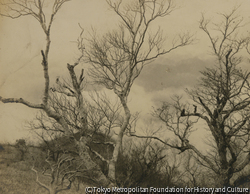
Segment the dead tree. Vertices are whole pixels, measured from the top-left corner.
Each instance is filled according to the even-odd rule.
[[[145,64],[180,47],[188,45],[192,42],[192,38],[189,34],[179,35],[180,39],[176,39],[170,47],[163,48],[163,44],[165,39],[160,28],[153,33],[149,33],[152,24],[159,18],[165,17],[173,11],[175,7],[172,0],[165,1],[163,0],[137,1],[131,1],[129,2],[121,0],[117,1],[107,0],[109,6],[117,15],[120,18],[121,22],[118,29],[107,33],[100,38],[99,39],[95,32],[86,45],[86,52],[85,59],[92,65],[92,69],[90,71],[90,75],[96,83],[104,86],[115,93],[119,99],[123,109],[123,121],[116,139],[115,146],[112,159],[109,163],[109,179],[115,182],[116,178],[115,173],[115,167],[122,144],[123,137],[129,127],[129,123],[131,118],[131,114],[127,100],[132,86],[135,80],[140,74]]]
[[[72,136],[72,131],[65,118],[63,113],[56,110],[52,105],[51,100],[53,100],[51,93],[50,81],[49,72],[49,54],[51,42],[50,36],[51,28],[55,18],[55,16],[64,4],[71,0],[55,0],[52,5],[52,11],[49,16],[45,14],[44,9],[44,1],[40,0],[23,0],[19,1],[13,0],[8,1],[10,2],[6,2],[1,3],[3,7],[5,7],[7,11],[6,13],[1,13],[2,16],[8,17],[14,19],[18,18],[22,16],[31,16],[37,20],[41,26],[44,33],[46,37],[46,45],[44,50],[41,50],[43,72],[44,74],[44,82],[45,80],[43,95],[41,103],[33,103],[26,100],[22,98],[10,98],[0,97],[0,101],[4,103],[19,103],[32,108],[44,111],[47,115],[49,117],[55,120],[61,127],[61,129],[66,136]],[[83,55],[84,48],[82,42],[81,37],[78,41],[78,47],[81,52],[81,55],[73,65],[67,64],[67,68],[69,72],[71,80],[71,91],[68,87],[61,86],[65,88],[64,93],[68,89],[68,94],[72,95],[75,99],[75,105],[81,119],[82,117],[80,130],[82,137],[74,142],[78,145],[79,150],[79,154],[82,159],[88,164],[87,166],[91,169],[95,168],[100,169],[98,167],[91,159],[88,153],[87,141],[83,131],[87,131],[86,114],[83,97],[81,92],[83,80],[83,70],[80,75],[78,79],[75,72],[75,68],[79,63]],[[99,169],[100,182],[104,186],[108,186],[110,182],[103,174]]]
[[[214,24],[213,28],[218,34],[214,35],[213,32],[209,26],[211,23],[202,16],[200,23],[200,27],[207,35],[211,43],[214,55],[217,57],[217,65],[201,72],[202,74],[201,83],[198,88],[188,92],[194,101],[201,107],[204,112],[203,113],[189,114],[189,116],[193,116],[202,119],[208,127],[215,143],[214,149],[218,157],[209,158],[204,156],[200,157],[201,152],[195,151],[202,162],[206,163],[215,173],[219,175],[222,186],[227,186],[235,184],[229,181],[237,173],[243,170],[250,161],[249,149],[248,144],[249,146],[249,109],[250,105],[249,90],[249,77],[250,73],[247,71],[243,71],[239,66],[242,61],[242,56],[239,56],[240,52],[248,43],[249,37],[239,35],[241,29],[245,24],[242,17],[236,14],[239,9],[235,8],[228,14],[219,14],[222,18],[221,23]],[[208,162],[203,159],[204,157],[211,162]],[[211,165],[211,163],[218,164],[216,165]]]
[[[217,65],[207,68],[201,72],[200,84],[195,89],[187,91],[194,103],[199,107],[199,111],[186,113],[180,117],[188,119],[193,123],[193,119],[198,119],[204,121],[206,127],[210,130],[212,138],[213,146],[211,150],[208,154],[204,154],[203,152],[188,141],[183,139],[184,133],[179,132],[178,127],[173,128],[172,116],[169,114],[163,117],[158,112],[158,117],[173,131],[177,138],[184,142],[181,146],[182,149],[172,145],[169,146],[182,150],[192,150],[197,161],[202,165],[213,171],[220,178],[220,186],[227,186],[234,185],[232,177],[246,168],[250,162],[249,145],[249,123],[250,119],[249,114],[250,107],[249,88],[249,80],[250,72],[242,70],[239,66],[242,61],[242,56],[239,56],[240,52],[248,45],[249,37],[239,35],[241,27],[245,26],[241,17],[237,15],[237,7],[228,14],[219,14],[222,18],[221,22],[213,24],[213,26],[209,28],[210,22],[202,16],[200,23],[200,27],[207,35],[212,45],[213,52],[217,59]],[[190,124],[186,122],[186,127]],[[181,111],[180,105],[178,110]],[[215,34],[212,33],[215,29]]]
[[[35,168],[35,164],[31,170],[36,173],[36,182],[42,187],[46,189],[49,193],[50,194],[54,194],[58,193],[62,191],[71,189],[72,183],[74,182],[76,175],[82,171],[82,164],[75,167],[74,158],[70,156],[62,154],[57,160],[58,161],[51,160],[49,152],[48,151],[48,156],[46,159],[47,167],[45,166],[42,172]],[[50,183],[48,184],[42,182],[39,178],[39,174],[44,177],[49,177],[50,179]]]

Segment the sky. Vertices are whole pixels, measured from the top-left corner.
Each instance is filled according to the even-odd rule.
[[[199,28],[199,21],[202,13],[214,23],[219,19],[218,13],[226,13],[236,6],[240,5],[239,12],[247,23],[250,21],[250,0],[244,0],[175,0],[174,2],[178,8],[170,15],[164,18],[157,20],[153,27],[160,26],[168,38],[166,44],[166,48],[171,42],[173,37],[180,33],[189,32],[195,36],[196,40],[193,44],[183,48],[178,49],[171,53],[163,56],[152,62],[145,67],[133,86],[129,98],[129,106],[132,112],[140,111],[143,118],[148,116],[153,106],[159,106],[160,102],[168,100],[173,94],[185,95],[184,89],[194,87],[198,82],[201,70],[214,64],[214,59],[212,55],[209,40]],[[45,38],[41,28],[38,23],[34,18],[28,16],[13,20],[9,18],[0,17],[0,96],[7,97],[21,97],[32,102],[37,103],[41,102],[42,94],[44,83],[40,51],[45,47]],[[75,42],[81,31],[79,24],[84,28],[84,36],[88,37],[93,27],[100,36],[105,32],[117,28],[119,20],[117,16],[108,7],[106,1],[102,0],[73,0],[66,3],[57,14],[52,27],[51,35],[50,66],[49,68],[52,86],[58,76],[67,76],[66,63],[72,64],[79,55]],[[0,102],[0,142],[13,142],[19,138],[25,138],[31,141],[35,138],[27,129],[27,122],[33,119],[37,112],[20,104],[4,104]],[[198,137],[204,135],[204,130],[197,130]],[[87,64],[81,64],[79,68],[87,68]],[[249,24],[242,30],[246,31],[250,28]],[[250,69],[246,64],[245,68]]]

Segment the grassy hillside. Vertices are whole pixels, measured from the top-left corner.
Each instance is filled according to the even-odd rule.
[[[8,145],[3,145],[4,150],[0,150],[0,194],[44,194],[48,193],[47,190],[39,186],[36,182],[36,175],[31,169],[33,161],[29,158],[31,154],[35,156],[42,154],[38,148],[34,148],[29,147],[29,154],[26,156],[24,161],[20,161],[19,156],[20,155],[18,151],[15,147]],[[61,192],[59,193],[66,194],[73,194],[84,193],[84,185],[80,185],[80,189],[77,193],[75,185],[74,184],[70,190]],[[46,179],[42,179],[42,175],[41,177],[42,182],[46,182]]]

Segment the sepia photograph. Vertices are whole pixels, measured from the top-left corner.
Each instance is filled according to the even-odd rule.
[[[250,193],[250,0],[90,0],[0,0],[0,194],[55,194],[110,193]]]

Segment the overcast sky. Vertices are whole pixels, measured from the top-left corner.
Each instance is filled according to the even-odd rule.
[[[196,86],[200,71],[206,67],[214,64],[208,39],[200,29],[198,23],[202,13],[213,21],[217,21],[218,17],[217,13],[226,13],[236,6],[240,5],[239,12],[248,23],[250,20],[250,0],[175,0],[174,1],[179,8],[170,15],[162,19],[157,20],[155,27],[160,26],[169,39],[165,46],[172,42],[172,37],[179,33],[188,32],[194,34],[197,40],[195,44],[179,49],[168,55],[163,56],[146,66],[132,88],[129,100],[132,112],[141,111],[143,116],[149,113],[152,107],[165,100],[174,94],[183,94],[185,88]],[[15,20],[0,17],[0,95],[4,97],[21,97],[36,103],[41,102],[43,87],[44,83],[40,52],[44,48],[45,42],[45,38],[41,28],[36,20],[31,17],[23,17]],[[52,29],[51,37],[52,43],[49,57],[50,63],[49,69],[51,78],[52,85],[57,76],[65,76],[67,73],[66,64],[74,62],[78,55],[75,42],[80,32],[79,23],[85,29],[84,36],[87,36],[93,26],[100,35],[106,31],[111,30],[116,28],[119,21],[117,16],[108,8],[105,0],[73,0],[70,2],[66,3],[56,16]],[[28,133],[25,127],[25,122],[31,120],[37,112],[19,104],[6,104],[0,103],[0,142],[14,141],[16,138],[26,137]],[[86,64],[81,64],[81,68],[87,68]],[[249,30],[250,26],[246,26],[244,30]]]

